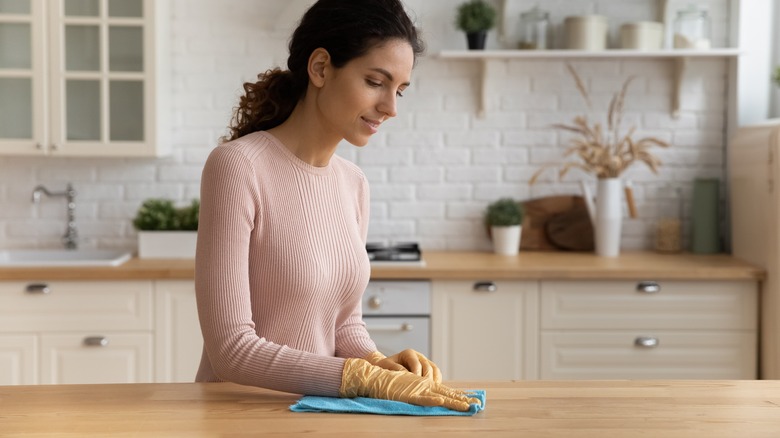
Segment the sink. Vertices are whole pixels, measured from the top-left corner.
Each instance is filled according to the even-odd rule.
[[[52,249],[12,249],[8,250],[0,250],[0,267],[41,267],[74,266],[118,266],[130,259],[132,255],[129,251],[88,249],[78,250]]]

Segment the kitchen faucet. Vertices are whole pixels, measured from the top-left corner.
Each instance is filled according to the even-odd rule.
[[[32,193],[32,203],[37,204],[40,202],[41,194],[45,194],[49,197],[66,197],[67,205],[67,228],[62,238],[62,241],[66,249],[73,250],[77,249],[77,240],[78,236],[77,227],[75,221],[75,200],[76,192],[71,183],[67,183],[66,190],[61,192],[52,192],[42,185],[36,186]]]

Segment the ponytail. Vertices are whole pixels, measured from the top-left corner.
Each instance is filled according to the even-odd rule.
[[[299,100],[303,97],[308,82],[308,77],[304,77],[305,81],[296,81],[292,71],[276,68],[259,74],[257,83],[247,82],[243,84],[244,93],[234,111],[229,129],[230,134],[222,138],[222,142],[233,140],[253,132],[270,129],[279,125],[289,117]]]

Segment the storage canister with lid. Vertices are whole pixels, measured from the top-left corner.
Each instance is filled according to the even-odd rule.
[[[711,47],[710,38],[710,19],[706,10],[702,9],[695,5],[690,5],[686,8],[678,11],[673,24],[673,34],[674,48],[685,49],[707,49]]]
[[[523,49],[542,50],[551,48],[552,44],[551,29],[549,17],[549,13],[540,9],[537,5],[531,9],[520,14],[520,34],[519,49]]]

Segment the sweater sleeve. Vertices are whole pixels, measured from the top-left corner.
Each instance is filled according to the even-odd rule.
[[[241,153],[228,147],[220,146],[212,152],[204,167],[201,184],[201,202],[196,259],[196,297],[205,350],[215,375],[221,380],[293,393],[332,396],[337,396],[344,362],[342,358],[317,355],[269,342],[256,332],[251,312],[249,269],[249,243],[253,228],[261,222],[258,217],[260,199],[257,179],[251,161]]]
[[[340,357],[364,357],[369,353],[373,351],[377,351],[377,347],[367,331],[365,324],[362,318],[362,299],[352,311],[348,319],[337,329],[335,337],[336,355]],[[364,175],[360,173],[361,178],[358,196],[359,213],[358,222],[360,227],[361,237],[365,246],[367,238],[368,224],[370,205],[370,194],[368,182]]]

